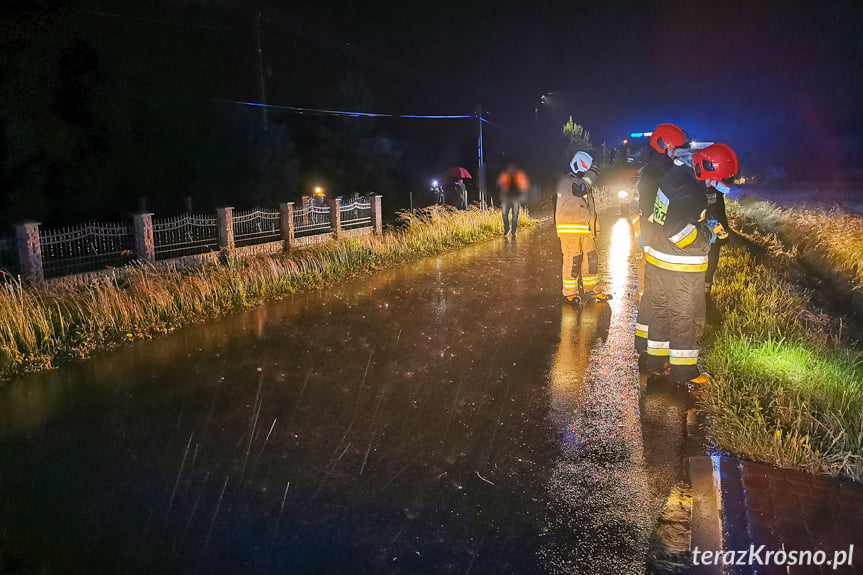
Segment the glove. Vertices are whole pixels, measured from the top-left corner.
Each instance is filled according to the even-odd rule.
[[[712,244],[718,239],[724,239],[728,237],[728,233],[720,223],[716,220],[709,220],[708,222],[711,233],[711,237],[710,242]]]
[[[723,240],[729,237],[729,233],[725,229],[722,224],[715,220],[711,220],[712,231],[718,239]]]

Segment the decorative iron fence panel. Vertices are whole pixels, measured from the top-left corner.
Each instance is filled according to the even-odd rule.
[[[311,204],[307,207],[294,212],[294,237],[304,237],[329,232],[332,228],[330,207]]]
[[[372,220],[371,203],[367,200],[362,198],[341,207],[341,226],[344,230],[368,227],[372,227]]]
[[[17,250],[17,246],[15,238],[11,237],[0,237],[0,276],[4,272],[14,276],[19,272],[19,268]]]
[[[165,259],[187,255],[193,255],[219,249],[218,228],[218,217],[208,215],[184,214],[176,217],[153,220],[153,230],[156,259]]]
[[[254,209],[243,212],[233,212],[234,245],[239,247],[252,245],[281,240],[281,213],[277,210]]]
[[[120,266],[130,263],[135,257],[133,251],[133,231],[131,225],[124,223],[86,223],[81,225],[52,230],[40,230],[40,238],[43,270],[45,277],[53,277],[95,270],[110,266]]]

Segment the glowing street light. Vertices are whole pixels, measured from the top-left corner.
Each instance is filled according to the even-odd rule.
[[[314,195],[317,196],[324,196],[324,189],[320,186],[316,186],[314,189]]]

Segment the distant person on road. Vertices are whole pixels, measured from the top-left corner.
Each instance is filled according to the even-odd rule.
[[[527,194],[530,189],[530,181],[525,173],[511,164],[498,176],[496,185],[502,210],[504,236],[511,235],[516,238],[519,213],[521,204],[525,201]],[[512,220],[510,224],[510,212]]]
[[[570,173],[558,180],[555,216],[556,231],[561,244],[562,258],[562,294],[567,301],[579,304],[587,297],[591,301],[610,301],[611,296],[599,291],[598,258],[595,249],[595,237],[598,232],[598,223],[593,191],[599,176],[599,171],[591,156],[585,152],[580,151],[575,154],[570,163]]]

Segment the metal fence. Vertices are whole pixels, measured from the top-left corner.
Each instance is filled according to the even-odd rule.
[[[40,230],[40,238],[42,257],[42,264],[45,277],[52,277],[94,270],[110,266],[122,266],[132,261],[135,256],[133,252],[133,231],[131,225],[124,223],[86,223],[81,225],[52,230]]]
[[[294,211],[294,237],[304,237],[327,232],[332,230],[330,207],[317,205],[313,204],[309,204],[306,208]]]
[[[370,201],[368,199],[360,198],[351,203],[340,208],[341,216],[341,225],[342,229],[352,229],[368,227],[372,226],[372,210]]]
[[[235,246],[240,247],[281,240],[281,213],[277,210],[252,209],[245,212],[233,212],[233,229]]]
[[[0,237],[0,272],[4,272],[13,275],[17,274],[19,271],[17,251],[17,246],[14,236]],[[4,275],[0,273],[0,276]]]
[[[215,250],[219,250],[218,225],[218,217],[207,215],[184,214],[176,217],[153,220],[153,230],[156,259],[166,259],[180,256],[197,254]]]

